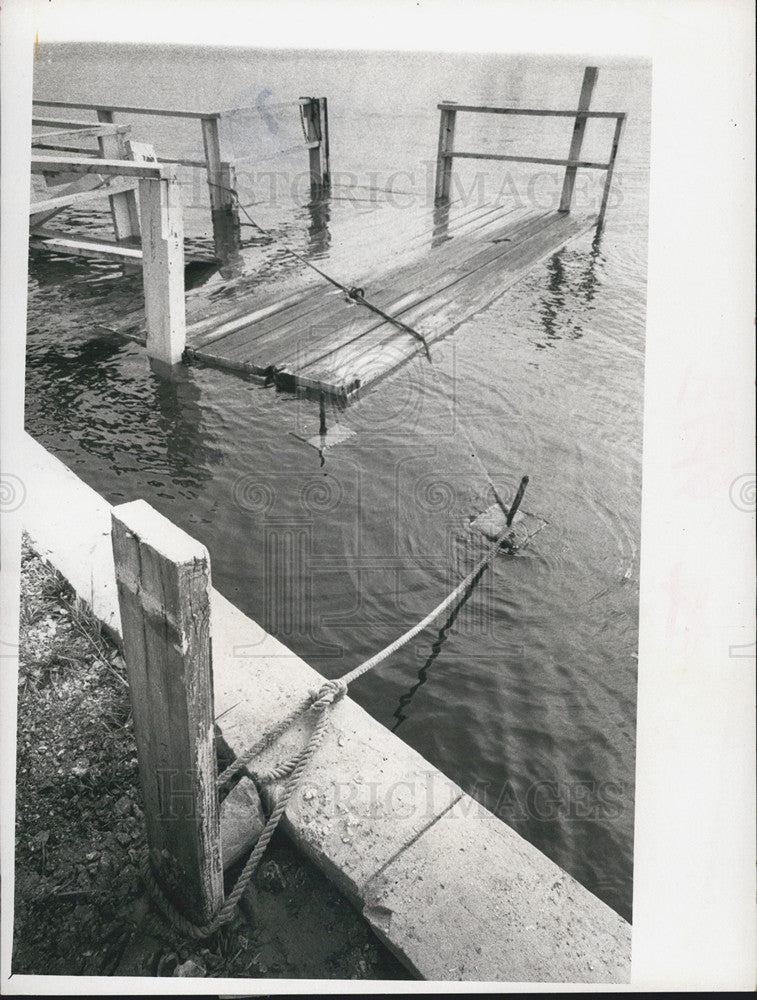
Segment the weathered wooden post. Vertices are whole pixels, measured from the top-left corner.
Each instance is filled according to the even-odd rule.
[[[602,200],[597,222],[597,233],[600,232],[603,226],[613,175],[615,162],[625,121],[625,114],[619,114],[616,119],[616,123],[614,133],[611,152],[608,163],[603,191]]]
[[[116,506],[112,513],[112,541],[124,645],[145,810],[147,840],[154,872],[176,905],[197,923],[208,922],[224,900],[219,814],[217,793],[210,627],[210,570],[208,550],[142,500]]]
[[[452,155],[454,148],[454,141],[457,110],[448,106],[454,102],[445,102],[440,106],[440,122],[436,171],[435,194],[435,205],[447,203],[449,199],[452,165]]]
[[[140,177],[139,184],[142,248],[143,280],[147,334],[147,352],[150,357],[171,365],[181,361],[186,344],[183,226],[181,192],[176,166],[162,163],[159,177]]]
[[[318,98],[318,104],[319,124],[321,137],[319,150],[320,156],[320,162],[321,184],[327,189],[330,185],[330,154],[327,97]]]
[[[597,77],[598,71],[597,67],[585,67],[583,81],[578,103],[577,111],[588,111]],[[558,211],[566,213],[570,211],[577,170],[576,166],[567,166]],[[586,126],[587,119],[585,115],[576,116],[568,158],[570,161],[579,160]]]
[[[222,263],[227,264],[233,263],[238,260],[241,246],[241,231],[239,214],[236,204],[236,200],[232,198],[231,204],[226,204],[223,209],[218,209],[213,212],[213,224],[215,251],[218,258]],[[236,173],[234,164],[222,161],[219,168],[220,183],[225,191],[236,191],[237,187]]]
[[[109,200],[116,240],[138,240],[140,233],[139,215],[136,197],[134,191],[112,195]],[[122,160],[127,159],[126,144],[126,136],[129,131],[129,126],[121,126],[114,134],[97,137],[101,159]],[[114,124],[114,113],[109,110],[100,109],[96,112],[99,123]]]
[[[207,180],[209,191],[214,238],[217,253],[220,259],[224,259],[224,250],[228,240],[229,229],[239,225],[238,212],[234,194],[235,190],[228,172],[228,164],[224,164],[221,157],[219,130],[220,112],[202,117],[201,123],[206,164]]]
[[[327,98],[300,97],[299,101],[301,117],[306,143],[309,153],[309,163],[311,190],[317,191],[330,187],[330,164]]]

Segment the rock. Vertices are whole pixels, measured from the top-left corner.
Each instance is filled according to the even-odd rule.
[[[177,967],[173,973],[173,977],[206,977],[206,970],[202,964],[191,958]]]
[[[259,796],[255,784],[251,779],[243,777],[229,793],[220,806],[221,844],[223,867],[227,868],[246,855],[256,842],[265,824],[265,819]]]
[[[115,805],[115,811],[120,816],[124,816],[131,811],[131,799],[126,795],[122,795]]]

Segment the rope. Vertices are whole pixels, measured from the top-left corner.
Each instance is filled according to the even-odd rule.
[[[284,251],[291,255],[341,291],[351,300],[366,307],[386,321],[390,322],[411,335],[423,346],[427,359],[431,361],[429,346],[424,336],[418,331],[382,310],[364,297],[364,288],[346,285],[322,270],[305,257],[287,245],[282,243],[270,232],[253,219],[241,202],[235,190],[217,183],[212,185],[232,196],[249,221],[250,225],[272,240],[276,240]]]
[[[186,936],[199,940],[209,937],[233,918],[239,901],[247,888],[289,802],[309,762],[322,741],[328,719],[326,709],[345,694],[347,686],[333,681],[327,681],[310,707],[320,715],[304,750],[287,764],[270,770],[271,780],[276,780],[280,777],[289,776],[284,788],[231,892],[212,919],[207,924],[196,924],[183,915],[167,896],[153,873],[149,855],[145,854],[142,861],[141,873],[153,900],[172,926]]]
[[[346,285],[322,270],[301,254],[279,240],[270,232],[253,219],[242,203],[234,189],[216,183],[212,184],[233,197],[241,210],[249,220],[249,224],[270,239],[279,243],[283,250],[305,265],[334,286],[343,291],[350,300],[364,306],[385,320],[406,332],[419,342],[423,349],[439,389],[444,391],[435,368],[434,368],[428,343],[422,333],[383,310],[365,298],[364,288]],[[493,492],[496,502],[507,517],[509,512],[477,452],[469,435],[462,422],[458,420],[457,423],[471,451],[471,455],[479,465]]]
[[[313,712],[318,717],[314,729],[304,749],[273,768],[250,775],[259,786],[287,779],[285,784],[254,848],[229,895],[210,922],[200,925],[192,922],[182,914],[168,897],[154,875],[149,857],[145,856],[142,863],[142,875],[152,898],[173,927],[189,937],[202,939],[210,936],[233,918],[238,903],[247,888],[303,774],[324,736],[328,719],[328,710],[346,694],[349,685],[388,658],[410,641],[455,603],[490,565],[501,546],[511,534],[511,522],[522,498],[529,477],[524,477],[510,511],[506,508],[464,428],[460,425],[473,455],[481,466],[506,517],[505,526],[482,558],[446,597],[421,620],[383,649],[341,677],[327,681],[292,711],[251,747],[238,756],[217,778],[217,788],[223,788],[257,756],[275,743],[300,716]],[[431,357],[427,342],[422,334],[365,299],[363,288],[345,286],[288,246],[282,244],[284,250],[313,270],[352,299],[410,334],[421,343],[430,363]],[[273,241],[274,236],[251,217],[233,189],[216,184],[220,188],[230,194],[255,228]],[[432,363],[432,372],[439,379]]]
[[[304,749],[287,760],[268,770],[252,775],[258,785],[287,780],[252,852],[229,895],[212,919],[207,924],[196,924],[183,915],[168,897],[153,873],[149,855],[143,857],[141,873],[153,900],[172,926],[186,936],[199,940],[209,937],[232,919],[239,901],[247,888],[305,770],[324,737],[328,720],[328,710],[347,693],[349,684],[378,665],[410,641],[453,604],[491,563],[510,532],[510,526],[506,525],[483,557],[450,594],[418,623],[379,652],[340,678],[326,681],[319,690],[291,712],[260,740],[242,754],[218,776],[218,787],[224,786],[258,754],[277,740],[298,717],[310,711],[318,715],[314,729]]]

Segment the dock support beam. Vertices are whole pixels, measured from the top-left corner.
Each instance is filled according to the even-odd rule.
[[[597,77],[598,71],[597,67],[585,67],[583,81],[577,109],[579,111],[588,111]],[[564,213],[570,212],[577,170],[576,166],[567,166],[558,211]],[[579,160],[587,121],[586,116],[576,116],[568,158],[571,162]]]
[[[148,847],[154,872],[176,905],[198,924],[208,922],[224,900],[219,812],[217,795],[210,629],[210,571],[208,550],[142,500],[116,506],[112,512],[112,541],[122,630],[144,804]]]
[[[330,159],[327,98],[301,97],[299,100],[302,123],[309,154],[309,164],[311,191],[315,194],[330,187]]]
[[[116,241],[137,241],[140,235],[139,214],[135,195],[133,191],[114,195],[109,199]],[[99,136],[98,141],[101,159],[122,160],[127,159],[126,146],[126,135],[129,130],[128,126],[122,126],[115,134]],[[114,112],[107,110],[97,110],[97,116],[99,123],[114,124]]]
[[[446,108],[441,110],[436,172],[435,195],[435,205],[447,204],[449,199],[452,164],[452,158],[449,154],[453,152],[457,110]]]
[[[147,336],[147,352],[150,357],[170,365],[181,362],[186,342],[186,329],[184,287],[184,247],[183,218],[180,187],[175,167],[163,165],[161,178],[140,178],[139,185],[143,264],[143,279]]]

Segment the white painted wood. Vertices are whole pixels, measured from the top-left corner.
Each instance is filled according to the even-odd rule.
[[[139,218],[135,192],[131,190],[120,194],[113,195],[110,199],[110,206],[116,240],[122,240],[134,239],[139,237]],[[124,126],[111,135],[103,135],[97,138],[100,154],[103,159],[115,158],[120,159],[126,159],[125,137],[129,127]],[[113,125],[113,113],[108,111],[98,111],[97,116],[99,121],[105,124]]]
[[[175,171],[164,164],[165,177],[158,179],[141,179],[139,189],[143,263],[143,279],[147,333],[147,352],[150,357],[171,365],[181,362],[186,342],[186,330],[184,284],[183,218],[180,186]]]
[[[101,185],[87,190],[78,190],[39,201],[30,203],[29,209],[31,218],[38,214],[60,209],[100,198],[108,197],[112,199],[121,193],[134,192],[138,182],[134,179],[112,180],[108,183],[101,178]]]
[[[85,158],[48,156],[33,154],[30,161],[31,172],[39,174],[61,172],[67,172],[79,174],[91,173],[118,176],[147,177],[158,178],[164,176],[164,165],[146,162],[132,162],[126,159],[100,159],[94,160]]]

